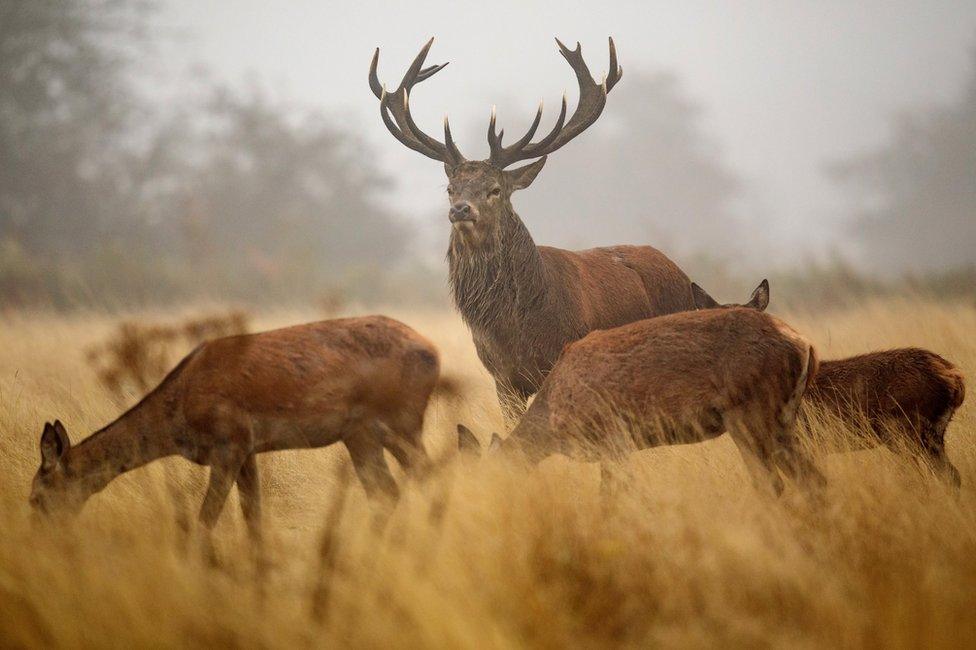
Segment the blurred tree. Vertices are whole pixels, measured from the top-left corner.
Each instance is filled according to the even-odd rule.
[[[531,190],[516,195],[517,207],[539,242],[570,246],[625,243],[648,243],[666,250],[671,255],[686,255],[698,251],[733,253],[728,246],[741,231],[732,206],[739,184],[733,172],[722,162],[716,145],[703,132],[700,125],[701,110],[685,96],[676,77],[668,73],[652,74],[629,71],[609,98],[603,117],[584,135],[550,157],[547,168]],[[519,137],[518,129],[513,129],[511,138]]]
[[[336,129],[318,113],[303,114],[272,102],[258,89],[243,94],[217,88],[202,107],[192,107],[161,129],[145,158],[146,205],[155,206],[149,220],[160,225],[191,266],[219,276],[223,285],[255,296],[255,287],[292,295],[347,283],[370,268],[376,276],[391,270],[404,255],[409,238],[404,224],[379,200],[380,192],[391,187],[356,136]]]
[[[379,192],[390,186],[357,138],[332,126],[320,115],[305,114],[271,102],[260,92],[236,94],[208,82],[205,102],[185,101],[155,108],[137,92],[134,70],[144,62],[153,4],[136,0],[3,0],[0,4],[0,304],[52,299],[62,304],[74,299],[119,302],[171,299],[199,293],[266,300],[282,297],[316,299],[321,290],[354,282],[353,292],[377,291],[409,245],[405,228],[379,200]]]
[[[133,88],[126,73],[136,51],[147,42],[143,23],[151,7],[148,3],[116,0],[4,0],[0,5],[0,240],[11,241],[31,252],[67,252],[86,249],[133,211],[122,142],[130,135],[128,128],[136,106]]]
[[[832,166],[827,170],[835,180],[850,187],[853,205],[853,228],[868,263],[876,270],[903,270],[926,271],[976,264],[976,53],[975,49],[971,74],[963,96],[955,104],[900,116],[893,127],[889,142],[875,151]]]

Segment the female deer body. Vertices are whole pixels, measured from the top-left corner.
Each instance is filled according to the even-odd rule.
[[[513,449],[534,462],[559,452],[580,460],[598,460],[605,453],[703,441],[729,431],[758,485],[769,482],[777,493],[784,489],[777,468],[790,477],[823,483],[823,477],[797,445],[793,430],[797,406],[816,368],[816,354],[808,342],[780,321],[754,311],[743,309],[723,312],[689,312],[648,319],[609,330],[593,332],[567,347],[517,427],[501,445],[502,449]]]
[[[897,448],[902,441],[916,448],[955,486],[961,485],[959,472],[946,457],[944,440],[946,429],[954,413],[964,400],[965,384],[961,372],[952,363],[930,351],[917,348],[903,348],[869,353],[843,359],[822,361],[818,372],[807,393],[806,401],[845,423],[855,431],[862,431],[865,423],[872,436],[855,439],[857,446],[873,446],[880,443]],[[692,284],[697,309],[722,309],[746,307],[760,311],[765,310],[769,300],[769,283],[765,279],[746,304],[719,304],[698,285]]]
[[[961,484],[960,473],[945,455],[945,430],[965,396],[965,385],[961,372],[951,363],[935,353],[920,348],[903,348],[874,352],[838,360],[823,361],[820,372],[808,393],[809,402],[858,430],[866,423],[876,438],[870,440],[861,436],[857,442],[864,446],[873,446],[879,442],[896,449],[900,442],[906,442],[920,451],[951,484],[957,487]]]
[[[42,465],[34,480],[31,503],[43,510],[79,510],[85,500],[120,474],[162,457],[176,455],[211,468],[207,492],[200,513],[202,524],[213,527],[233,484],[237,483],[246,520],[253,536],[259,536],[260,498],[255,455],[267,451],[320,447],[343,441],[368,495],[395,497],[398,490],[382,455],[386,447],[409,471],[427,458],[419,437],[428,400],[438,382],[439,362],[436,348],[408,326],[386,317],[372,316],[319,322],[256,334],[227,337],[204,343],[187,356],[150,394],[114,422],[72,447],[61,422],[46,425],[41,439]]]

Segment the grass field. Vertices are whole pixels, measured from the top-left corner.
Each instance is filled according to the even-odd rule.
[[[452,463],[435,481],[409,486],[385,530],[373,527],[370,507],[357,483],[349,482],[348,459],[341,447],[266,455],[261,458],[269,568],[265,580],[257,580],[235,494],[230,499],[215,532],[219,563],[205,561],[193,523],[207,471],[176,458],[160,461],[126,475],[92,498],[79,518],[67,526],[39,525],[31,519],[26,496],[39,462],[38,441],[44,420],[63,419],[75,443],[120,412],[85,358],[85,348],[109,335],[116,318],[97,314],[62,316],[13,312],[0,316],[0,647],[223,647],[457,647],[480,648],[646,646],[716,647],[974,647],[976,643],[976,391],[976,310],[970,305],[888,300],[832,313],[780,315],[816,343],[823,359],[906,344],[928,347],[958,364],[969,381],[971,394],[948,429],[948,454],[964,478],[958,495],[913,463],[881,449],[816,456],[830,483],[824,503],[816,506],[792,489],[775,502],[756,493],[728,436],[704,444],[649,450],[631,457],[629,481],[608,506],[599,499],[597,467],[555,458],[528,475],[492,461]],[[502,427],[490,380],[476,359],[467,331],[452,313],[392,313],[434,340],[442,350],[445,371],[464,380],[464,397],[431,404],[424,441],[435,458],[453,452],[455,423],[464,421],[482,438]],[[255,318],[259,329],[312,319],[312,314],[275,312]]]

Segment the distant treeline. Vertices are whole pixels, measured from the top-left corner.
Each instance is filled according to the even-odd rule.
[[[431,265],[429,245],[419,244],[409,223],[379,199],[394,186],[359,137],[341,122],[273,100],[259,90],[236,91],[205,78],[194,83],[191,96],[159,106],[145,97],[137,82],[155,42],[151,1],[7,0],[0,4],[0,308],[99,306],[119,307],[200,299],[260,304],[319,301],[446,304],[446,269]],[[554,187],[518,195],[518,206],[540,242],[559,242],[559,235],[596,232],[603,242],[656,243],[717,291],[756,284],[735,242],[750,242],[734,207],[742,181],[722,162],[718,146],[699,128],[700,109],[685,96],[674,76],[633,71],[617,92],[605,123],[551,161],[546,182]],[[851,189],[852,209],[846,249],[860,250],[863,270],[889,272],[882,282],[840,260],[784,273],[773,290],[792,284],[813,303],[910,286],[948,296],[972,291],[976,243],[976,68],[959,103],[900,118],[888,144],[872,153],[833,165],[828,173]],[[907,282],[892,280],[904,269],[918,269],[919,276]]]

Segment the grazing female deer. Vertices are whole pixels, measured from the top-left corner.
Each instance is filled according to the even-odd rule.
[[[582,460],[597,460],[610,452],[703,441],[729,431],[759,489],[770,483],[778,495],[784,486],[776,468],[790,477],[821,486],[826,480],[796,443],[794,429],[797,406],[817,368],[817,357],[811,344],[781,321],[752,309],[676,313],[592,333],[567,347],[517,427],[507,439],[492,441],[503,450],[515,450],[533,463],[557,452]],[[459,444],[464,451],[478,446],[469,431],[459,426]]]
[[[536,391],[566,345],[597,329],[605,329],[658,315],[693,309],[689,278],[661,252],[648,246],[619,246],[572,251],[536,245],[511,203],[512,192],[529,186],[545,164],[547,155],[559,149],[596,121],[605,106],[608,93],[621,78],[614,45],[610,39],[610,72],[601,84],[595,83],[578,46],[572,51],[556,39],[561,53],[575,72],[581,93],[577,108],[568,121],[565,95],[555,127],[542,139],[532,142],[542,118],[541,104],[526,135],[506,147],[502,143],[503,131],[496,133],[495,113],[491,116],[488,133],[490,156],[486,161],[465,161],[453,141],[446,117],[443,143],[421,131],[411,117],[409,99],[414,85],[432,76],[447,64],[422,67],[433,39],[418,54],[395,91],[388,93],[377,78],[378,48],[373,57],[369,74],[370,87],[379,100],[382,121],[397,140],[409,148],[443,163],[448,178],[449,218],[452,225],[448,255],[451,288],[455,305],[471,330],[478,356],[492,375],[505,416],[516,417],[524,411],[527,398]],[[518,161],[536,159],[533,163],[511,170],[504,169]]]
[[[868,353],[844,359],[823,361],[807,393],[807,401],[849,424],[854,431],[860,431],[864,423],[868,424],[875,439],[859,438],[859,444],[883,443],[896,450],[899,442],[907,442],[918,449],[949,482],[958,487],[961,483],[959,472],[947,458],[944,440],[946,429],[956,409],[962,404],[965,394],[965,384],[961,372],[950,362],[935,353],[920,348],[905,348]],[[719,304],[697,285],[692,285],[698,309],[740,307],[735,304]],[[769,304],[769,285],[765,279],[745,306],[762,311]]]
[[[233,484],[237,483],[242,508],[252,539],[260,541],[260,494],[255,455],[267,451],[323,447],[342,440],[368,496],[396,498],[398,489],[382,455],[385,447],[411,473],[428,461],[420,439],[425,407],[440,378],[437,348],[405,324],[379,315],[323,321],[255,334],[225,337],[204,343],[182,360],[153,391],[118,419],[73,447],[60,420],[45,425],[40,442],[42,462],[33,482],[30,503],[41,511],[78,511],[87,499],[121,474],[164,456],[177,455],[210,468],[209,485],[198,517],[209,530],[214,525]]]

